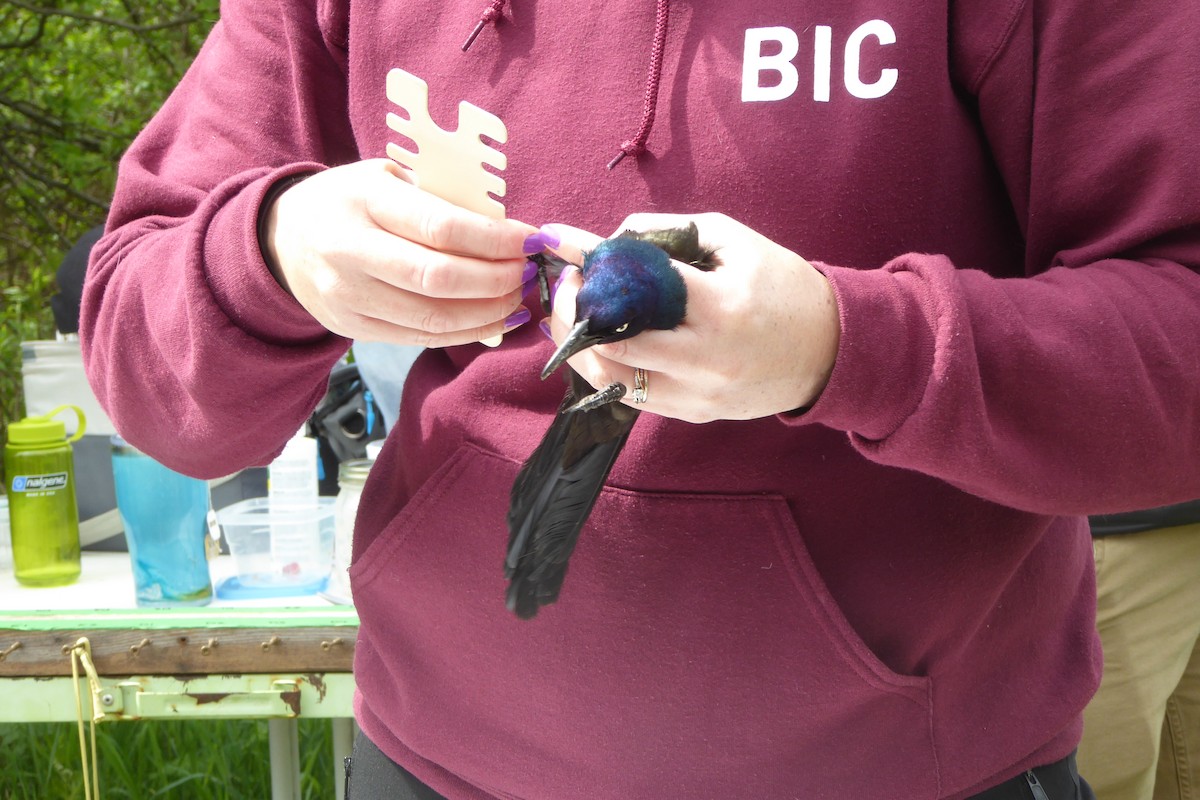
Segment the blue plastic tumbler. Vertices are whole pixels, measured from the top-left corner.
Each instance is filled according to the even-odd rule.
[[[205,548],[206,520],[209,503],[207,482],[175,472],[114,436],[112,440],[112,462],[118,511],[123,522],[134,574],[137,605],[141,607],[197,606],[211,603],[212,587]]]

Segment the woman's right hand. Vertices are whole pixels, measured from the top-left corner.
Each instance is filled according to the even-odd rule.
[[[420,190],[409,181],[404,171],[390,160],[376,159],[335,167],[302,180],[280,194],[265,213],[264,245],[268,264],[278,281],[328,330],[348,338],[435,347],[466,344],[490,338],[529,320],[529,312],[521,307],[523,278],[529,280],[522,244],[537,229],[512,220],[496,220],[462,209]]]

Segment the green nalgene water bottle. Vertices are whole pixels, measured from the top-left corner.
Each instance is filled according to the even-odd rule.
[[[4,465],[7,478],[15,578],[23,585],[40,587],[59,586],[73,583],[81,573],[78,515],[75,493],[71,442],[83,437],[86,423],[83,411],[74,405],[63,405],[42,416],[30,417],[8,425],[8,439],[4,453]],[[78,431],[67,440],[63,421],[51,419],[68,408],[78,416]]]

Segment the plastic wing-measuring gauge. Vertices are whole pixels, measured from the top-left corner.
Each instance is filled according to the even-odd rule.
[[[458,128],[452,132],[444,130],[433,121],[428,110],[429,87],[425,81],[401,69],[392,69],[388,74],[386,84],[387,98],[405,111],[406,117],[390,111],[387,116],[387,125],[416,144],[417,151],[413,152],[394,143],[387,143],[387,154],[407,171],[421,189],[466,209],[497,219],[505,217],[505,208],[497,198],[505,196],[506,186],[504,179],[497,174],[484,169],[484,164],[502,172],[507,166],[506,155],[481,140],[484,136],[499,143],[507,142],[507,129],[498,117],[466,101],[459,102]],[[483,342],[491,347],[501,343],[498,335]]]

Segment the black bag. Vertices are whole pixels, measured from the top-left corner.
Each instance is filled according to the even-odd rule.
[[[385,438],[385,427],[381,411],[361,377],[357,366],[352,363],[336,365],[330,376],[328,391],[313,413],[309,424],[311,432],[318,440],[320,494],[330,496],[337,494],[338,467],[342,461],[365,458],[367,443]]]

